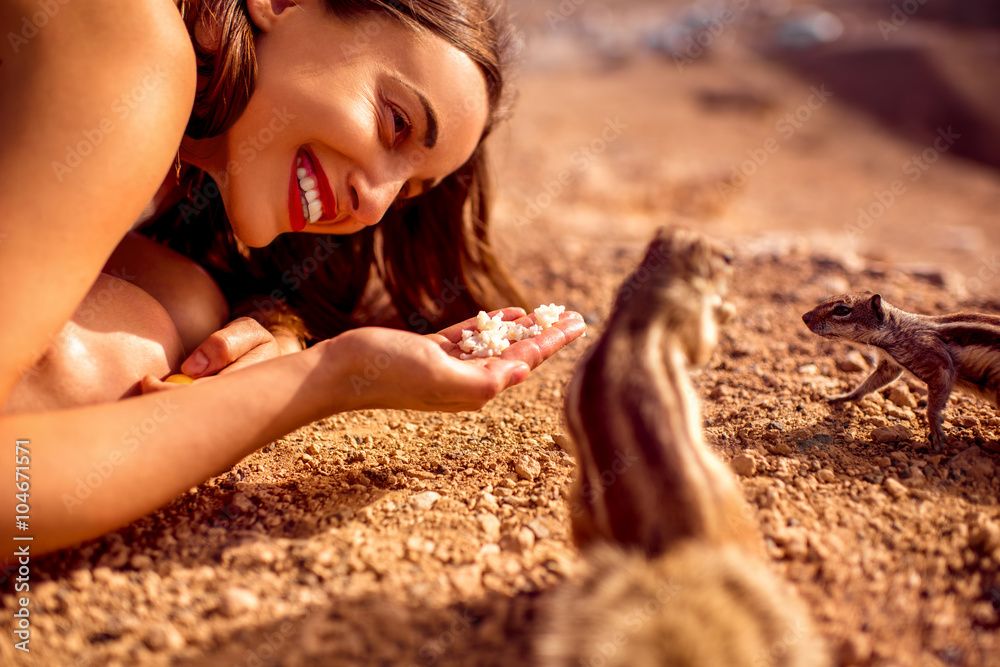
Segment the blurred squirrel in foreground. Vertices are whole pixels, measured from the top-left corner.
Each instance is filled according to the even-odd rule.
[[[703,442],[699,404],[688,377],[689,366],[707,362],[717,343],[719,325],[731,318],[733,308],[723,300],[731,271],[729,254],[718,244],[686,229],[660,230],[639,267],[620,287],[606,331],[577,366],[566,400],[566,415],[579,469],[571,500],[573,536],[584,557],[580,580],[562,585],[543,605],[540,631],[534,647],[537,667],[594,665],[639,667],[658,665],[701,667],[777,665],[818,667],[829,664],[823,644],[814,633],[808,613],[786,583],[773,576],[761,560],[735,477]]]

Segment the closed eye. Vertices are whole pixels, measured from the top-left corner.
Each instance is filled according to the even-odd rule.
[[[851,312],[851,308],[843,305],[838,305],[832,309],[832,314],[836,316],[848,316]]]

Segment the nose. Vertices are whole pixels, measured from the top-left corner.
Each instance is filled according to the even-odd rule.
[[[811,311],[802,315],[802,319],[805,324],[809,325],[813,318],[813,314]]]
[[[352,216],[367,226],[375,225],[383,218],[386,212],[396,198],[402,186],[405,181],[398,179],[382,179],[378,181],[368,178],[359,171],[349,177],[348,186]]]

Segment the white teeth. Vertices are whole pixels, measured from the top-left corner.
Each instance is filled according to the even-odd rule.
[[[308,204],[309,218],[310,222],[313,223],[317,222],[320,218],[322,214],[322,206],[321,201],[315,200]]]
[[[297,161],[296,175],[300,191],[300,199],[303,209],[303,216],[310,224],[318,222],[323,214],[323,207],[317,187],[317,182],[315,178],[309,175],[309,171],[302,166],[302,160],[300,157]]]

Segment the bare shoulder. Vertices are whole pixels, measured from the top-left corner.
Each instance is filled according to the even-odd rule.
[[[70,317],[117,244],[155,192],[170,167],[185,128],[194,99],[196,72],[193,48],[176,7],[168,0],[119,1],[11,0],[0,11],[0,87],[0,195],[0,311],[20,326],[0,328],[0,402],[18,377],[17,369],[31,361]]]

